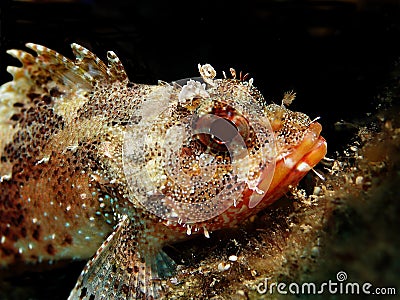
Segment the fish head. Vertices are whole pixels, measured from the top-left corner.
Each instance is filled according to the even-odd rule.
[[[209,65],[199,65],[201,80],[189,80],[171,85],[167,84],[149,94],[134,118],[141,120],[126,131],[124,142],[124,170],[134,196],[142,207],[163,219],[169,225],[203,226],[210,223],[212,230],[227,227],[244,219],[272,203],[286,191],[290,185],[294,185],[314,166],[326,155],[326,142],[320,135],[321,125],[304,114],[290,111],[284,105],[266,104],[260,92],[254,87],[252,79],[234,78],[215,79],[215,70]],[[235,75],[234,69],[230,72]]]

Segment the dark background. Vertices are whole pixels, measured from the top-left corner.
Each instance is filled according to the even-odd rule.
[[[105,58],[107,49],[115,51],[124,64],[131,82],[156,83],[158,79],[170,81],[197,75],[197,63],[211,63],[220,75],[231,67],[249,73],[267,100],[280,103],[283,93],[292,89],[297,92],[297,99],[290,108],[307,113],[312,119],[320,115],[323,128],[323,135],[328,141],[328,156],[334,156],[334,151],[343,149],[350,140],[360,121],[367,119],[378,105],[377,96],[382,93],[393,78],[392,73],[400,60],[400,1],[391,0],[305,1],[276,1],[260,0],[240,1],[127,1],[86,0],[78,1],[20,1],[0,0],[0,84],[12,79],[6,71],[7,65],[18,65],[18,62],[5,53],[6,49],[15,48],[23,49],[26,41],[45,45],[72,59],[70,44],[76,42],[90,49],[101,58]],[[33,297],[65,298],[81,270],[82,264],[75,264],[66,271],[34,275],[39,283],[33,287]],[[31,278],[16,278],[11,284],[32,285]]]
[[[240,1],[121,1],[93,0],[71,1],[30,1],[26,2],[1,0],[0,83],[11,79],[5,66],[19,64],[4,51],[11,48],[24,48],[25,42],[33,42],[47,46],[71,58],[70,43],[77,42],[90,49],[100,57],[105,58],[107,49],[115,51],[123,62],[131,81],[149,83],[156,83],[158,79],[170,81],[197,75],[197,63],[211,63],[221,77],[221,70],[228,71],[230,67],[250,73],[258,87],[268,101],[280,102],[284,92],[292,89],[297,92],[297,99],[291,108],[305,112],[312,118],[320,116],[330,150],[340,149],[342,138],[347,139],[347,129],[334,123],[340,121],[352,122],[358,118],[362,118],[377,106],[373,98],[386,86],[400,54],[400,1],[391,0],[305,1],[278,1],[258,0]],[[339,137],[339,141],[331,142]]]

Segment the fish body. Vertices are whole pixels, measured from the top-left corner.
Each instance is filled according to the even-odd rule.
[[[199,233],[209,237],[212,231],[235,226],[277,200],[326,155],[326,141],[320,136],[321,125],[304,114],[290,111],[283,105],[266,105],[262,96],[254,86],[252,79],[236,78],[235,70],[231,70],[232,78],[216,79],[215,70],[209,65],[199,65],[200,79],[154,85],[135,84],[129,81],[121,62],[113,52],[109,52],[107,65],[88,50],[76,44],[71,46],[76,58],[72,61],[52,50],[36,44],[27,44],[36,54],[11,49],[9,53],[21,61],[23,67],[7,67],[14,80],[0,86],[0,247],[1,267],[6,268],[16,264],[73,259],[86,259],[94,255],[82,272],[69,299],[127,299],[158,298],[163,294],[158,278],[172,275],[175,263],[162,250],[163,246]]]

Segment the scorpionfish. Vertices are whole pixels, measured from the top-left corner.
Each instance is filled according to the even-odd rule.
[[[8,50],[9,54],[18,59],[23,66],[6,68],[14,79],[0,86],[0,267],[4,269],[17,265],[92,258],[81,273],[68,299],[155,299],[163,296],[163,288],[159,279],[173,274],[175,263],[161,248],[166,245],[200,233],[209,238],[212,231],[235,226],[277,200],[293,186],[326,155],[326,141],[320,136],[321,125],[304,114],[291,111],[286,106],[294,99],[294,94],[287,93],[281,104],[267,104],[248,76],[237,76],[233,68],[219,80],[211,64],[199,65],[199,77],[169,83],[161,81],[156,86],[130,82],[122,64],[114,52],[107,52],[107,65],[87,49],[77,44],[71,44],[75,59],[71,60],[44,46],[28,43],[32,53],[20,50]]]

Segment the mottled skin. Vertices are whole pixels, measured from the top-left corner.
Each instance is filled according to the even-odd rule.
[[[200,68],[201,74],[208,85],[194,94],[187,102],[181,99],[182,86],[163,83],[157,86],[142,85],[129,82],[122,65],[114,53],[109,52],[107,66],[88,50],[76,44],[71,45],[77,60],[73,62],[52,50],[35,44],[27,44],[38,56],[15,50],[8,51],[23,63],[22,68],[8,67],[15,80],[0,87],[0,186],[0,255],[2,267],[9,267],[17,263],[33,263],[66,259],[87,259],[97,251],[82,273],[69,299],[131,299],[156,298],[163,294],[157,278],[173,273],[174,262],[161,250],[163,245],[186,238],[188,234],[203,233],[208,237],[210,232],[235,225],[269,205],[287,191],[289,185],[295,185],[326,154],[326,142],[319,135],[322,127],[302,113],[291,112],[282,105],[265,105],[262,97],[250,81],[239,79],[214,79],[213,68]],[[192,112],[204,102],[206,92],[213,102],[217,96],[227,103],[243,94],[248,98],[245,102],[258,102],[264,109],[256,112],[271,124],[276,166],[272,175],[257,169],[263,181],[256,187],[266,192],[258,205],[252,207],[248,202],[259,194],[248,184],[227,210],[210,219],[193,222],[177,221],[173,218],[162,218],[148,211],[134,196],[137,191],[124,171],[124,138],[127,131],[136,126],[145,115],[138,115],[141,105],[157,94],[161,102],[168,98],[167,123],[178,115]],[[198,149],[186,149],[182,155],[187,155],[192,163],[196,158],[195,151],[207,151],[208,137],[196,141]],[[145,166],[150,168],[156,158],[149,156]],[[248,146],[257,150],[256,142],[250,140]],[[225,152],[222,159],[229,162],[229,155]],[[207,186],[205,200],[209,194]]]

